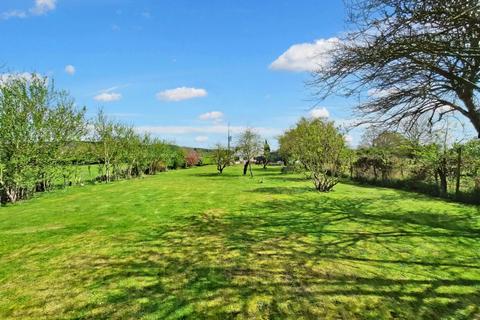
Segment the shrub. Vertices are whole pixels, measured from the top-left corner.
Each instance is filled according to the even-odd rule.
[[[201,160],[200,155],[195,150],[191,150],[189,151],[188,151],[185,157],[185,161],[186,167],[190,167],[195,166],[199,164]]]

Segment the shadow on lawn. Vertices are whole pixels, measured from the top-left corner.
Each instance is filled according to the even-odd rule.
[[[247,192],[258,193],[279,194],[293,194],[308,193],[315,192],[315,189],[311,187],[261,187],[249,191]]]
[[[228,214],[220,210],[212,210],[199,214],[195,219],[186,219],[143,235],[134,241],[120,241],[124,251],[120,257],[88,256],[81,263],[87,274],[85,289],[108,288],[108,300],[101,303],[83,305],[81,312],[92,311],[92,318],[135,318],[146,316],[157,318],[210,318],[223,319],[239,317],[244,319],[281,318],[390,319],[395,318],[410,319],[469,318],[479,314],[480,296],[480,265],[478,261],[479,230],[468,217],[450,217],[446,214],[429,212],[411,213],[405,211],[391,212],[372,211],[367,204],[348,200],[333,200],[322,198],[317,201],[298,200],[270,201],[247,205],[237,214]]]

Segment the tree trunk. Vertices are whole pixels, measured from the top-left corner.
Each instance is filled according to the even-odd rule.
[[[460,147],[458,147],[457,152],[457,158],[456,177],[456,186],[455,193],[457,197],[459,196],[460,192],[460,186],[461,172],[462,154],[462,148]]]
[[[440,191],[443,196],[446,196],[447,194],[447,178],[445,174],[440,174]]]
[[[246,175],[247,173],[248,168],[250,161],[251,160],[249,160],[245,162],[243,171],[243,175]]]
[[[443,170],[444,168],[440,169],[439,168],[438,172],[440,183],[440,195],[442,196],[446,196],[448,191],[447,179],[447,175],[445,170]]]
[[[249,162],[249,166],[250,176],[253,177],[253,173],[252,169],[251,162]]]

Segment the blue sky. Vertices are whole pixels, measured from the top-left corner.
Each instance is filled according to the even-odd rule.
[[[0,23],[1,45],[0,64],[4,66],[0,73],[36,72],[54,79],[57,87],[68,90],[80,105],[86,105],[91,116],[101,107],[112,117],[181,145],[207,147],[226,140],[226,124],[230,123],[235,134],[245,127],[252,127],[275,145],[275,137],[285,129],[293,125],[299,117],[308,115],[323,116],[342,122],[352,118],[351,103],[346,99],[332,98],[322,102],[313,111],[312,89],[305,86],[313,62],[312,51],[328,46],[330,39],[344,30],[344,9],[342,0],[320,1],[244,0],[240,1],[212,0],[149,0],[1,0],[0,5]],[[354,144],[359,140],[358,130],[351,133]]]

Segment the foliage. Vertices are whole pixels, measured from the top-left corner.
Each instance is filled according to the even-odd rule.
[[[249,167],[251,177],[253,177],[253,173],[251,163],[255,157],[261,154],[263,150],[263,146],[260,135],[259,135],[251,129],[248,128],[241,133],[238,138],[237,145],[237,149],[239,153],[243,158],[245,162],[243,171],[243,175],[247,175],[247,170]]]
[[[231,164],[232,160],[232,153],[228,148],[218,143],[212,153],[213,160],[216,165],[217,170],[219,174],[222,174],[224,169],[229,165]]]
[[[59,184],[64,186],[83,183],[81,176],[81,166],[95,164],[99,165],[98,180],[108,182],[120,179],[128,179],[162,171],[169,167],[184,166],[183,150],[146,135],[137,134],[133,127],[109,119],[101,110],[88,127],[85,117],[85,108],[77,109],[73,100],[66,92],[56,90],[47,80],[34,74],[29,78],[11,76],[0,85],[0,199],[2,203],[13,202],[30,197],[36,192],[49,191]],[[91,128],[88,133],[87,127]]]
[[[263,162],[263,167],[265,170],[270,160],[271,151],[270,146],[267,140],[265,140],[263,148],[263,156],[262,154]]]
[[[453,113],[466,117],[471,123],[480,137],[479,79],[480,75],[480,65],[477,60],[480,44],[478,40],[480,35],[478,1],[460,0],[441,2],[434,0],[348,0],[350,30],[335,43],[334,48],[325,54],[329,62],[321,65],[315,73],[313,84],[322,99],[333,93],[351,96],[358,93],[366,102],[358,105],[358,109],[364,116],[363,121],[384,125],[397,126],[407,122],[411,125],[426,116],[431,124],[447,115]]]
[[[201,158],[197,151],[193,150],[188,150],[186,153],[185,158],[185,162],[187,167],[190,167],[195,166],[199,164],[201,160]]]
[[[337,174],[341,163],[341,155],[345,147],[344,137],[338,130],[333,123],[323,119],[310,119],[302,118],[293,129],[286,131],[280,139],[280,149],[289,154],[289,158],[297,160],[308,175],[313,180],[316,190],[324,192],[331,190],[338,182]]]
[[[67,158],[72,152],[71,144],[80,139],[85,131],[84,113],[86,109],[77,109],[73,100],[64,92],[55,90],[53,86],[48,85],[48,79],[33,75],[30,80],[19,77],[14,77],[0,85],[0,162],[3,166],[0,190],[2,202],[12,202],[29,197],[36,191],[44,191],[52,189],[52,182],[59,176],[66,173],[63,166],[63,159]]]
[[[477,139],[461,143],[449,143],[448,132],[443,129],[439,129],[423,135],[422,139],[417,139],[418,135],[411,136],[389,131],[367,130],[362,142],[361,147],[356,150],[352,164],[350,176],[359,181],[371,183],[382,186],[397,187],[408,190],[423,192],[433,195],[453,198],[459,201],[465,201],[473,203],[480,201],[480,193],[478,189],[479,182],[479,143]]]

